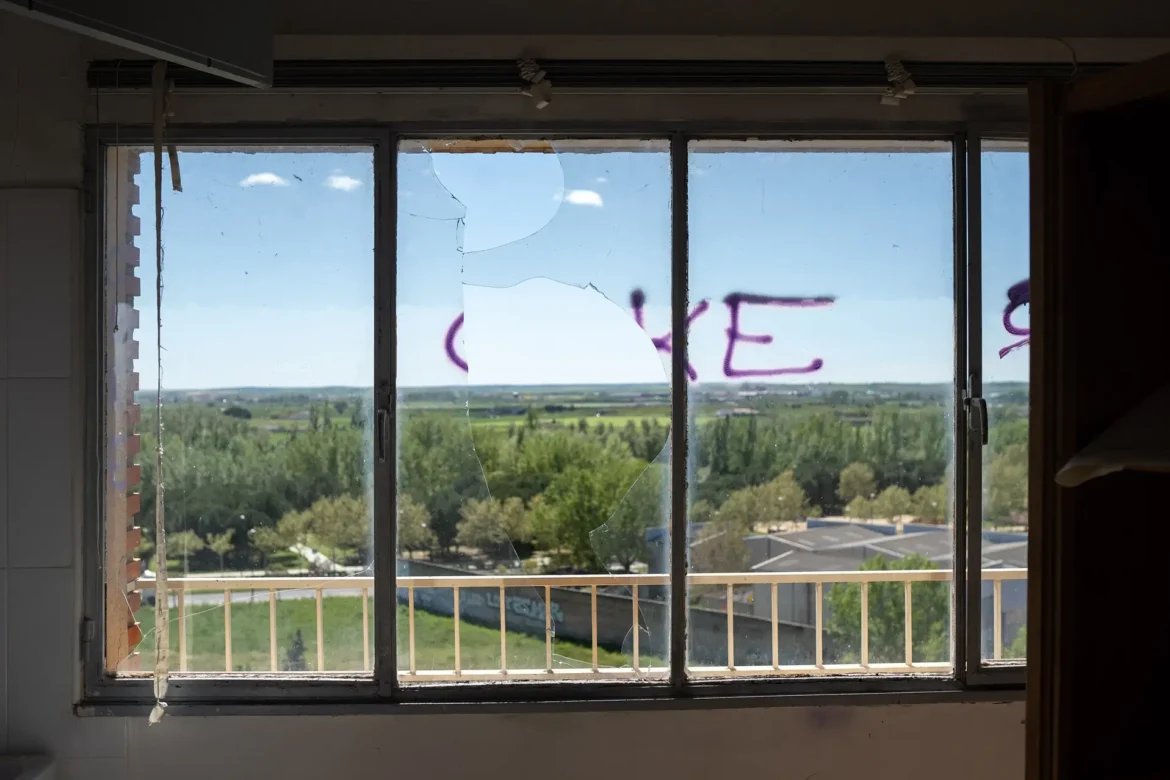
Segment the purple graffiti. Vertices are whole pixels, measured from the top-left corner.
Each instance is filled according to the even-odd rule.
[[[1030,328],[1024,328],[1013,325],[1012,316],[1017,309],[1029,303],[1030,291],[1030,280],[1026,279],[1011,286],[1007,291],[1008,303],[1004,310],[1003,317],[1003,325],[1007,333],[1018,336],[1024,336],[1024,338],[999,350],[999,355],[1001,359],[1013,351],[1029,344],[1030,340]]]
[[[639,327],[646,331],[643,314],[643,310],[646,299],[645,293],[639,288],[632,291],[630,298],[634,317]],[[653,344],[657,350],[670,355],[672,348],[672,332],[668,331],[664,336],[651,338]],[[688,332],[692,322],[708,310],[709,304],[708,300],[703,300],[693,308],[686,318],[685,324]],[[691,381],[696,381],[698,377],[697,372],[688,361],[686,368],[687,374]]]
[[[445,338],[445,348],[448,359],[461,370],[466,373],[468,370],[468,365],[466,361],[460,357],[455,348],[455,339],[464,322],[464,313],[460,313],[448,328]]]
[[[730,324],[726,331],[729,340],[723,363],[724,374],[728,377],[758,377],[810,373],[820,370],[823,366],[823,360],[815,357],[807,366],[769,369],[735,369],[732,363],[737,342],[743,342],[759,344],[769,344],[773,342],[773,336],[766,334],[745,334],[739,330],[740,305],[747,304],[807,308],[829,306],[835,302],[835,298],[830,296],[806,297],[786,297],[768,296],[744,293],[732,293],[723,300],[729,310]]]

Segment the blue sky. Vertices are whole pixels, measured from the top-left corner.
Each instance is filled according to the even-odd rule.
[[[649,342],[670,328],[670,170],[666,147],[648,143],[636,151],[541,154],[403,154],[399,164],[398,306],[399,380],[402,385],[652,382],[665,380],[668,358]],[[788,297],[829,296],[833,305],[810,308],[743,305],[739,331],[773,336],[771,344],[738,342],[733,363],[737,369],[775,369],[824,361],[818,372],[765,379],[782,382],[941,382],[952,376],[952,248],[950,155],[945,153],[695,152],[690,159],[690,288],[692,303],[711,302],[690,328],[691,360],[701,382],[722,382],[730,312],[722,300],[731,292]],[[165,191],[164,378],[165,388],[371,385],[373,366],[373,198],[371,154],[353,153],[180,153],[184,192]],[[1026,380],[1027,349],[999,358],[998,349],[1014,341],[999,323],[1008,287],[1027,276],[1027,159],[1021,152],[984,155],[984,373],[989,380]],[[150,157],[139,175],[142,261],[141,387],[155,387],[153,220]],[[470,367],[466,374],[448,359],[444,345],[449,326],[462,311],[466,320],[454,339],[455,351]],[[630,293],[644,292],[646,335],[632,317]],[[1014,320],[1027,325],[1026,308]]]

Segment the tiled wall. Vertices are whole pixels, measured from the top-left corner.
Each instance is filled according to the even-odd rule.
[[[126,773],[126,722],[118,720],[78,720],[71,710],[77,688],[79,568],[77,545],[80,447],[78,338],[82,208],[82,125],[85,109],[83,42],[78,37],[7,14],[0,14],[0,638],[0,752],[27,753],[49,752],[63,759],[59,776],[124,777]],[[89,773],[90,763],[107,771],[106,775]]]
[[[569,715],[300,718],[168,718],[158,726],[112,718],[76,718],[71,708],[78,694],[79,554],[82,380],[79,363],[82,193],[82,124],[93,101],[84,91],[84,51],[81,39],[0,12],[0,752],[48,752],[57,758],[59,778],[312,778],[396,773],[409,777],[493,776],[503,769],[511,777],[598,777],[610,773],[688,777],[740,776],[933,778],[944,768],[950,778],[1023,777],[1022,703],[855,708],[797,708]]]

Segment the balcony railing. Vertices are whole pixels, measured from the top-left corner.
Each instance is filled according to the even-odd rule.
[[[408,655],[406,667],[398,672],[401,682],[566,678],[583,679],[667,677],[668,668],[641,664],[639,641],[639,597],[641,587],[670,585],[667,574],[598,575],[488,576],[417,576],[396,578],[399,591],[405,590]],[[716,573],[692,573],[687,576],[688,586],[725,586],[727,665],[687,667],[691,677],[738,676],[792,676],[857,674],[950,673],[951,663],[913,661],[913,583],[951,581],[950,570],[882,570],[874,571]],[[544,668],[509,669],[507,663],[508,631],[500,630],[500,666],[492,669],[466,668],[462,662],[460,634],[460,592],[465,590],[499,589],[500,626],[506,626],[506,590],[520,588],[541,588],[544,599]],[[326,590],[359,591],[362,606],[363,670],[370,671],[369,599],[374,577],[265,577],[261,578],[169,578],[168,588],[175,592],[179,626],[186,620],[186,594],[196,592],[223,592],[225,670],[232,671],[232,637],[231,594],[239,591],[268,592],[270,671],[278,672],[277,629],[277,593],[284,590],[313,591],[316,602],[316,671],[327,671],[323,608]],[[555,668],[553,662],[553,587],[587,589],[591,596],[592,665],[581,668]],[[415,590],[420,589],[452,589],[453,616],[454,668],[444,670],[420,670],[416,662],[415,623]],[[735,586],[762,585],[771,586],[771,665],[738,666],[735,662],[735,614],[733,596]],[[825,664],[824,629],[824,584],[860,583],[860,661],[855,664]],[[811,664],[781,664],[780,655],[779,585],[815,585],[815,661]],[[876,583],[902,583],[904,587],[904,659],[897,663],[870,663],[869,586]],[[599,665],[597,589],[615,586],[624,587],[631,593],[632,647],[630,667],[614,668]],[[1027,579],[1027,568],[983,570],[982,579],[992,583],[994,658],[1001,659],[1003,622],[1002,583]],[[179,672],[189,672],[186,631],[179,631]]]

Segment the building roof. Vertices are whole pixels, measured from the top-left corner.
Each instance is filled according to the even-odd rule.
[[[752,567],[752,571],[765,572],[805,572],[828,571],[856,571],[859,567],[859,560],[813,552],[790,550],[758,564]]]
[[[1027,558],[1028,548],[1027,540],[1022,542],[1014,542],[996,545],[985,545],[982,551],[985,568],[1026,568],[1028,564]]]
[[[878,542],[867,545],[872,551],[894,558],[904,558],[916,554],[921,555],[932,561],[940,562],[949,561],[952,555],[952,534],[936,531],[929,531],[884,538]]]
[[[798,531],[776,534],[776,537],[799,549],[810,551],[826,550],[874,541],[889,539],[888,535],[860,526],[824,526]]]

